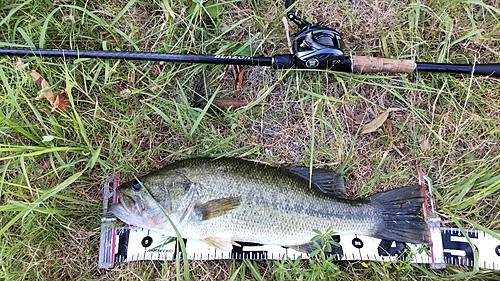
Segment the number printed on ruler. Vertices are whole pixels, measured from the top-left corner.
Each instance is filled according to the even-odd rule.
[[[449,228],[442,228],[443,249],[445,262],[451,264],[460,264],[472,266],[474,263],[474,249],[478,255],[478,260],[477,260],[479,267],[493,269],[500,269],[500,240],[482,231],[474,230],[466,230],[466,233],[473,245],[470,245],[467,239],[459,229]]]

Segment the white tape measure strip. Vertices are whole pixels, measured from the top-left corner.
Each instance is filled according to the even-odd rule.
[[[477,249],[478,254],[477,265],[481,268],[500,270],[500,240],[483,231],[473,230],[465,230],[473,245],[469,244],[466,237],[458,228],[439,228],[439,219],[429,218],[432,246],[399,243],[358,235],[348,235],[336,236],[340,247],[336,248],[336,260],[351,261],[392,261],[403,258],[415,263],[428,264],[435,268],[441,268],[448,264],[474,266],[474,259],[473,246]],[[119,184],[118,177],[111,177],[104,184],[105,194],[103,211],[105,215],[102,220],[101,237],[99,256],[99,268],[112,268],[115,263],[146,260],[175,260],[180,251],[176,250],[176,243],[164,244],[170,238],[146,229],[125,227],[117,228],[113,226],[115,219],[107,214],[107,205],[110,199],[115,203],[117,199],[109,189],[115,189]],[[187,259],[198,260],[236,259],[278,260],[284,257],[294,259],[300,256],[305,259],[309,258],[307,254],[302,253],[276,245],[259,245],[247,243],[241,243],[242,247],[233,247],[232,252],[224,252],[198,240],[186,240],[186,247]],[[433,184],[429,184],[431,189]]]
[[[433,256],[425,245],[406,244],[386,241],[361,235],[340,236],[339,244],[342,254],[335,260],[342,260],[353,261],[357,260],[370,261],[391,261],[396,260],[404,253],[409,256],[408,261],[421,264],[449,264],[474,266],[474,258],[472,247],[459,229],[450,228],[433,229],[431,234],[434,242]],[[100,253],[106,256],[100,256],[100,267],[109,268],[116,262],[125,262],[147,260],[175,260],[178,253],[175,243],[163,244],[170,238],[146,229],[125,227],[117,228],[108,228],[107,239],[101,241],[101,249]],[[307,255],[284,247],[272,245],[247,245],[243,243],[243,247],[234,247],[233,251],[227,252],[214,248],[199,240],[186,240],[185,244],[188,259],[197,260],[238,259],[277,260],[284,257],[294,259],[301,255],[303,259],[308,259]],[[467,230],[467,234],[478,252],[478,266],[482,268],[500,270],[500,240],[482,231]],[[390,242],[389,246],[383,244]],[[401,251],[404,247],[405,251]]]

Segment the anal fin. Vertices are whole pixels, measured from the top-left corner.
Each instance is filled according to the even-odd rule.
[[[319,240],[309,242],[302,244],[286,246],[285,247],[293,249],[299,252],[310,254],[314,251],[322,247],[322,243],[323,243],[321,239],[317,239]],[[343,251],[342,246],[338,245],[331,244],[331,252],[324,249],[325,251],[325,255],[330,255],[335,254],[337,258],[342,258],[344,254]],[[338,243],[340,240],[340,236],[336,236],[339,238],[334,238],[334,240],[333,241]]]
[[[307,242],[307,243],[295,245],[291,245],[285,246],[284,247],[290,248],[299,252],[306,253],[310,253],[317,249],[317,246],[312,242]]]
[[[232,241],[231,237],[227,236],[223,236],[219,237],[207,237],[201,240],[210,245],[223,251],[232,251],[233,245],[240,247],[242,247],[237,243],[233,241]]]

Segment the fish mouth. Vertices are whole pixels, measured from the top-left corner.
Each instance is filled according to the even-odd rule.
[[[108,212],[112,214],[117,218],[129,225],[134,226],[150,229],[161,232],[165,231],[170,225],[167,220],[162,220],[162,218],[157,217],[148,215],[148,213],[139,211],[140,209],[135,202],[131,205],[124,202],[130,202],[129,198],[121,201],[119,203],[111,204],[109,208],[108,207]]]
[[[136,215],[140,216],[142,213],[142,209],[138,201],[133,198],[132,196],[126,195],[121,195],[123,196],[119,196],[119,203],[115,205],[122,206],[126,213],[132,215]]]

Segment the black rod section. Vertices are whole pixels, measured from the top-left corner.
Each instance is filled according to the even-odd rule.
[[[175,62],[217,64],[240,65],[269,66],[278,69],[284,69],[296,66],[297,58],[291,54],[282,54],[271,57],[256,57],[225,55],[205,55],[183,54],[167,54],[147,52],[133,52],[73,50],[16,48],[11,49],[7,48],[0,48],[0,55],[33,56],[61,57],[84,58],[117,59],[140,60]],[[435,63],[415,62],[415,71],[461,73],[479,75],[483,76],[500,77],[500,64],[453,64]],[[344,72],[352,72],[353,63],[351,57],[346,57],[343,62],[333,67],[332,70]]]
[[[496,77],[500,77],[500,64],[456,64],[434,63],[430,63],[416,62],[416,66],[415,70],[419,71],[436,72],[461,73],[471,74],[476,75]]]
[[[4,49],[0,48],[0,55],[33,56],[62,57],[83,58],[117,59],[136,60],[162,61],[171,62],[201,63],[214,64],[252,65],[261,66],[274,66],[272,57],[252,57],[244,56],[222,55],[194,55],[168,54],[145,52],[129,52],[107,51],[69,50],[47,49],[24,49],[20,48],[12,49]],[[286,66],[282,66],[279,68],[286,68]]]

